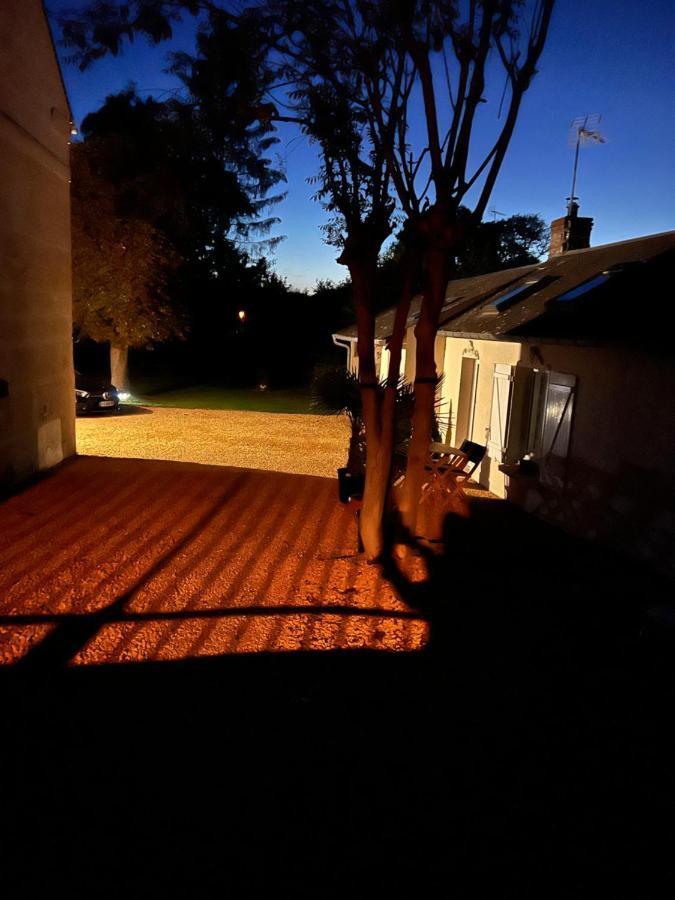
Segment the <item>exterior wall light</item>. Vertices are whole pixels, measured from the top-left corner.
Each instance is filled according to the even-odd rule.
[[[243,322],[246,318],[246,311],[244,310],[239,310],[238,313],[238,318]]]

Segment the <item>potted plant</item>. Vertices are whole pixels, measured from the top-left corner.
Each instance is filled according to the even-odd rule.
[[[361,395],[357,376],[343,367],[321,369],[315,376],[311,384],[312,408],[326,412],[332,412],[347,416],[350,426],[350,439],[346,465],[337,469],[340,501],[347,503],[352,498],[361,496],[364,488],[366,451],[365,442],[365,430],[362,415]],[[414,405],[414,387],[401,378],[397,391],[392,479],[396,481],[405,471],[407,459],[407,449],[411,434]],[[441,437],[438,418],[435,412],[433,425],[432,440],[439,441]],[[437,405],[441,400],[437,396]]]
[[[337,469],[340,501],[347,503],[351,497],[362,496],[365,478],[365,434],[362,413],[361,396],[357,376],[341,367],[320,370],[312,381],[312,406],[316,409],[347,416],[350,428],[350,437],[346,465]]]

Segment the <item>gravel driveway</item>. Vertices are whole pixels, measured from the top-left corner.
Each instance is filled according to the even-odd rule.
[[[337,467],[345,463],[349,437],[347,422],[338,416],[281,414],[244,411],[187,409],[148,407],[125,407],[119,415],[78,418],[77,423],[77,451],[83,455],[125,458],[156,459],[268,470],[297,474],[335,477]]]

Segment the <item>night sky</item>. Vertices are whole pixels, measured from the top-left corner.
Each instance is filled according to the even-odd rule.
[[[608,143],[583,149],[577,188],[582,214],[594,217],[593,245],[675,228],[675,183],[673,162],[675,146],[675,14],[671,0],[558,0],[547,44],[533,85],[526,95],[516,131],[489,206],[504,214],[536,212],[547,221],[563,214],[570,190],[573,149],[567,144],[570,120],[585,113],[601,113],[600,128]],[[281,126],[278,149],[288,177],[288,197],[276,212],[283,219],[276,233],[287,236],[276,252],[276,269],[296,288],[311,288],[318,278],[344,278],[345,270],[334,262],[336,251],[323,243],[319,226],[326,218],[320,206],[311,199],[314,189],[305,180],[317,170],[315,151],[293,126]],[[61,49],[63,72],[77,125],[89,111],[99,107],[107,94],[115,93],[133,81],[140,92],[162,98],[163,92],[177,87],[175,80],[164,71],[168,51],[178,49],[193,50],[195,24],[189,17],[177,30],[173,42],[153,47],[139,40],[118,58],[105,58],[83,74],[62,59],[67,53]],[[489,82],[476,143],[486,145],[494,131],[503,81],[503,74]],[[51,13],[77,4],[77,0],[47,0]],[[419,123],[413,123],[412,140]]]

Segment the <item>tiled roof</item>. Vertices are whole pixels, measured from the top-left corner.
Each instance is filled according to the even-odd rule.
[[[540,263],[449,282],[439,327],[439,334],[489,339],[503,339],[529,337],[558,337],[568,339],[591,339],[634,333],[644,321],[636,312],[644,312],[643,303],[666,303],[666,286],[675,273],[675,230],[597,247],[567,252]],[[395,306],[377,316],[376,339],[383,340],[390,336],[395,313]],[[418,297],[411,307],[410,324],[414,322],[421,302]],[[356,325],[339,332],[341,337],[356,338]]]

